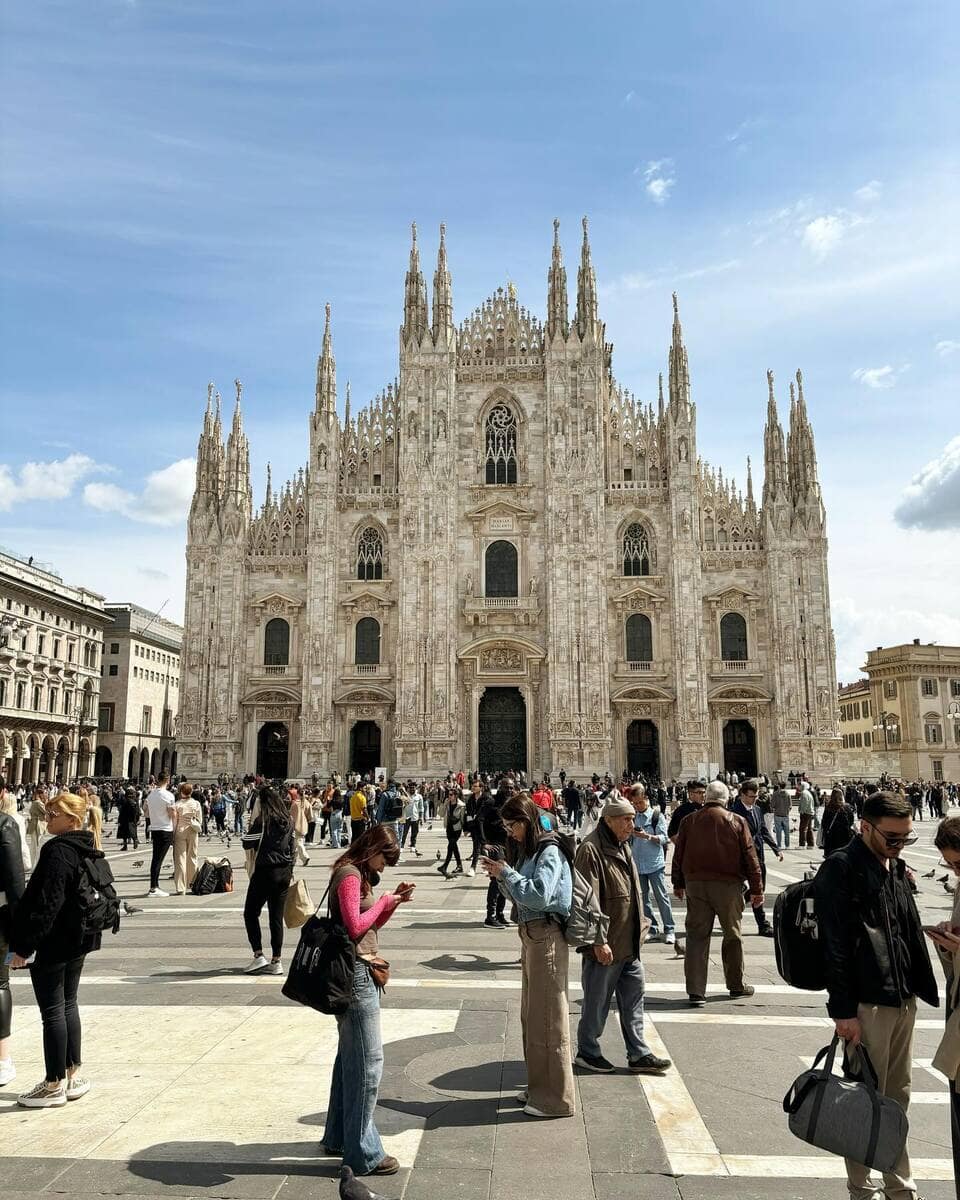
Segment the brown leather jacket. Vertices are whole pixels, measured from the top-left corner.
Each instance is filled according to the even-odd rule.
[[[729,812],[721,802],[706,802],[699,811],[690,815],[681,823],[672,864],[672,880],[675,888],[682,889],[691,881],[748,882],[751,894],[757,896],[763,893],[761,871],[752,836],[745,820],[736,814]]]
[[[575,865],[580,874],[592,885],[602,911],[610,919],[606,940],[613,953],[613,962],[622,962],[637,958],[649,924],[642,911],[640,882],[629,843],[619,844],[602,818],[597,828],[583,839],[576,852]]]

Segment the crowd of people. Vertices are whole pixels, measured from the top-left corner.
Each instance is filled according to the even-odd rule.
[[[484,775],[450,772],[440,781],[333,775],[326,783],[272,785],[255,777],[203,787],[161,775],[146,788],[89,784],[15,795],[0,785],[0,1084],[12,1083],[10,969],[29,968],[44,1030],[45,1079],[18,1098],[25,1107],[59,1107],[86,1094],[77,993],[86,955],[99,947],[101,934],[86,929],[78,896],[90,863],[102,858],[104,818],[114,813],[120,845],[138,847],[140,825],[151,844],[148,894],[158,898],[166,855],[173,849],[174,892],[184,894],[197,871],[200,839],[242,837],[249,876],[243,919],[253,958],[245,971],[282,975],[283,915],[297,863],[309,863],[309,847],[324,844],[340,851],[331,868],[330,911],[358,947],[349,1010],[337,1019],[339,1038],[323,1145],[359,1175],[391,1174],[398,1164],[387,1154],[373,1121],[384,1057],[379,1031],[380,992],[387,966],[379,956],[378,932],[416,887],[409,881],[376,898],[382,874],[408,854],[417,859],[420,827],[441,824],[447,845],[435,866],[446,879],[487,875],[485,927],[518,930],[521,956],[521,1025],[527,1080],[517,1099],[528,1118],[567,1118],[575,1112],[573,1069],[608,1075],[616,1066],[602,1053],[601,1038],[615,997],[627,1068],[632,1074],[663,1074],[672,1068],[644,1039],[645,978],[641,947],[650,940],[678,943],[674,903],[684,903],[682,953],[688,1005],[705,1006],[712,929],[720,922],[723,979],[731,999],[755,995],[744,973],[742,912],[749,904],[760,936],[774,936],[765,901],[766,855],[819,847],[825,860],[816,878],[817,911],[828,962],[827,1011],[851,1054],[859,1043],[868,1047],[883,1092],[907,1106],[916,1000],[937,1004],[938,988],[927,945],[934,945],[947,981],[947,1031],[935,1062],[950,1081],[955,1153],[960,1153],[960,888],[951,920],[924,929],[915,904],[916,877],[903,858],[925,809],[938,823],[935,839],[947,875],[960,877],[960,817],[944,815],[958,799],[955,785],[841,781],[828,790],[814,787],[805,777],[671,781],[602,777],[529,780],[520,772]],[[583,1000],[572,1046],[567,993],[571,948],[578,957]],[[883,1183],[884,1195],[902,1200],[916,1195],[907,1154]],[[862,1167],[847,1163],[851,1196],[876,1194]],[[264,956],[260,917],[267,907],[271,957]]]

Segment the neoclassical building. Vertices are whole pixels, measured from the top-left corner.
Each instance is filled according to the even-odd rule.
[[[748,462],[745,492],[699,457],[687,356],[675,297],[667,373],[652,404],[642,403],[613,377],[585,220],[573,317],[556,222],[543,321],[502,287],[457,326],[442,225],[430,312],[414,227],[399,339],[399,376],[365,408],[339,416],[329,306],[304,446],[305,465],[276,492],[268,475],[264,503],[254,510],[239,381],[231,429],[224,443],[218,399],[209,388],[189,530],[179,764],[191,777],[250,771],[289,777],[380,766],[414,776],[460,767],[615,772],[627,766],[670,779],[724,766],[740,771],[806,769],[816,777],[830,777],[839,747],[824,510],[801,376],[790,384],[790,426],[785,439],[768,371],[763,490],[758,504]]]

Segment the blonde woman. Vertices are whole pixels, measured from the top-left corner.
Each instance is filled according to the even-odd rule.
[[[174,815],[174,842],[173,849],[175,894],[184,895],[191,886],[198,867],[198,839],[202,824],[202,812],[199,802],[192,797],[193,785],[189,783],[180,784]]]
[[[14,912],[9,937],[13,970],[30,965],[31,980],[42,1018],[44,1054],[46,1071],[44,1080],[17,1098],[20,1106],[32,1108],[60,1107],[87,1094],[91,1086],[81,1073],[81,1027],[77,996],[86,954],[100,948],[101,932],[86,932],[78,899],[80,875],[85,859],[102,857],[99,806],[88,809],[85,798],[65,792],[48,801],[44,816],[51,838],[45,843],[26,889]]]

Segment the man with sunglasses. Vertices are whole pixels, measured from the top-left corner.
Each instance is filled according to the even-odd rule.
[[[859,835],[826,858],[814,882],[815,907],[825,962],[829,1016],[834,1020],[837,1034],[847,1042],[847,1052],[863,1043],[878,1077],[879,1091],[907,1109],[910,1096],[913,1035],[917,997],[936,1007],[940,1000],[918,913],[899,854],[918,839],[912,832],[912,808],[908,797],[878,790],[864,801]],[[916,1200],[917,1192],[906,1147],[893,1172],[884,1173],[882,1186],[873,1185],[868,1168],[846,1159],[848,1189],[853,1200]]]

